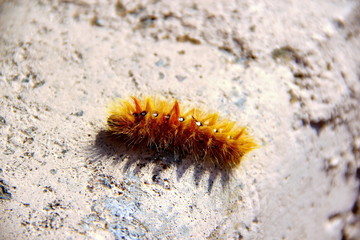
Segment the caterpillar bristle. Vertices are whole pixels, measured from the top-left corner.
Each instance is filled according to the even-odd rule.
[[[156,99],[149,97],[141,99],[136,97],[131,97],[131,100],[118,100],[112,103],[109,107],[109,115],[107,121],[109,131],[116,135],[126,137],[126,145],[137,145],[143,143],[150,147],[154,147],[158,150],[168,150],[180,155],[191,154],[197,162],[209,162],[222,168],[230,168],[238,166],[245,154],[258,147],[255,141],[248,133],[246,127],[237,125],[236,122],[222,118],[216,113],[207,113],[199,109],[180,106],[178,99],[171,102],[166,100]]]

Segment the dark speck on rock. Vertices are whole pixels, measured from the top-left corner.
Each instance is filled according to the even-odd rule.
[[[187,79],[187,77],[182,75],[177,75],[175,76],[178,81],[181,82],[182,82]]]
[[[6,121],[4,117],[0,116],[0,125],[6,125]]]
[[[164,79],[165,76],[164,73],[160,72],[159,73],[159,79]]]
[[[159,60],[154,64],[159,67],[164,65],[164,61],[161,59]]]
[[[104,25],[103,21],[96,16],[94,16],[91,20],[91,22],[90,20],[91,25],[99,27],[102,27]]]
[[[81,110],[77,112],[72,114],[73,115],[79,117],[83,116],[84,112],[85,111]]]
[[[0,180],[0,199],[8,200],[12,198],[12,196],[8,189],[8,186],[2,181],[4,180]]]

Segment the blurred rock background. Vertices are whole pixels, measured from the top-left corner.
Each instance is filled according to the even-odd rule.
[[[202,0],[169,1],[147,0],[125,1],[70,0],[2,1],[0,8],[0,239],[360,239],[359,194],[360,108],[360,6],[357,1],[270,1]],[[179,162],[171,154],[157,153],[141,148],[132,150],[108,139],[104,132],[106,125],[106,106],[112,99],[130,95],[157,95],[180,99],[182,103],[221,113],[247,126],[263,147],[248,155],[239,168],[229,172],[199,166],[190,156]]]

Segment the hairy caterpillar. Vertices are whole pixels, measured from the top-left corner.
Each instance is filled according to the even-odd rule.
[[[109,115],[107,121],[109,131],[116,135],[124,137],[128,145],[145,144],[151,147],[155,146],[158,149],[170,150],[178,154],[191,154],[197,161],[209,161],[212,163],[224,168],[237,166],[245,154],[257,147],[255,141],[248,133],[245,127],[238,127],[235,122],[219,117],[217,113],[206,113],[198,109],[186,107],[181,107],[177,99],[172,104],[168,101],[149,97],[141,99],[133,97],[128,100],[120,99],[112,103],[109,107]]]

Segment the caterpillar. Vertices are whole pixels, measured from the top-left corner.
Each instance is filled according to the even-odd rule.
[[[149,97],[142,98],[132,97],[129,99],[118,99],[109,105],[107,123],[108,131],[125,139],[127,145],[135,145],[142,144],[159,149],[172,151],[177,154],[185,155],[190,154],[199,162],[209,162],[221,168],[232,168],[239,165],[245,154],[258,147],[253,137],[249,135],[246,127],[237,125],[236,122],[224,118],[220,118],[217,113],[207,113],[195,108],[186,107],[180,106],[179,101],[175,99],[171,102],[157,98]]]

